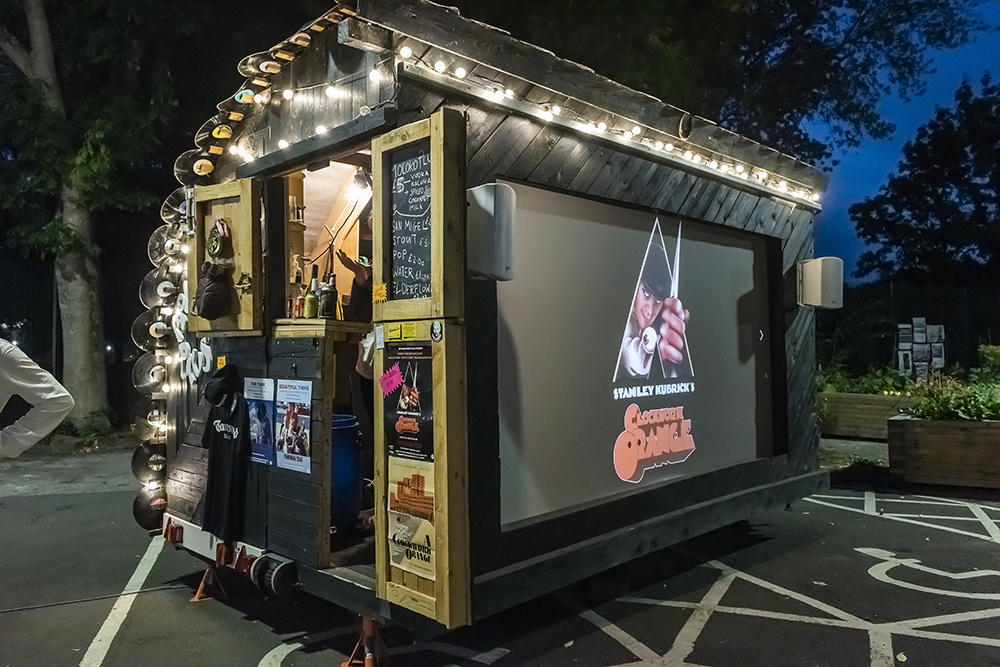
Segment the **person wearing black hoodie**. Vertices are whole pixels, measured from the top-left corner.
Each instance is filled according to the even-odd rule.
[[[237,368],[227,365],[213,373],[205,383],[204,396],[210,407],[207,423],[202,438],[202,445],[208,449],[208,472],[203,501],[203,529],[226,541],[241,540],[244,521],[245,494],[250,442],[249,409],[242,393],[243,379]]]

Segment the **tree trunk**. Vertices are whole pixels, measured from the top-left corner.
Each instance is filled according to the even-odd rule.
[[[96,411],[107,411],[107,380],[100,276],[97,251],[92,238],[90,213],[81,201],[76,177],[71,173],[65,181],[62,194],[62,214],[65,225],[78,234],[82,243],[78,251],[58,257],[55,262],[55,277],[61,316],[63,351],[63,384],[75,399],[76,405],[70,417],[77,421]]]

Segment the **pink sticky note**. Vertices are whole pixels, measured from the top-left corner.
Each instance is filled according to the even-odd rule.
[[[384,396],[389,395],[403,384],[403,379],[397,362],[383,374],[379,379],[379,384]]]

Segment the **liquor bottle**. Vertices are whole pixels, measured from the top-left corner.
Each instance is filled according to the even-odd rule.
[[[318,289],[318,266],[314,264],[312,268],[312,275],[309,290],[306,294],[304,300],[304,307],[303,316],[308,319],[312,319],[318,317],[319,299],[317,295]]]

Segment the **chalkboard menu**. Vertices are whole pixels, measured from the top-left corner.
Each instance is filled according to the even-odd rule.
[[[390,264],[391,280],[391,291],[388,298],[397,300],[431,298],[431,270],[432,262],[431,239],[431,171],[430,138],[407,145],[391,154],[390,162],[392,183],[389,195],[391,230],[391,260]]]

